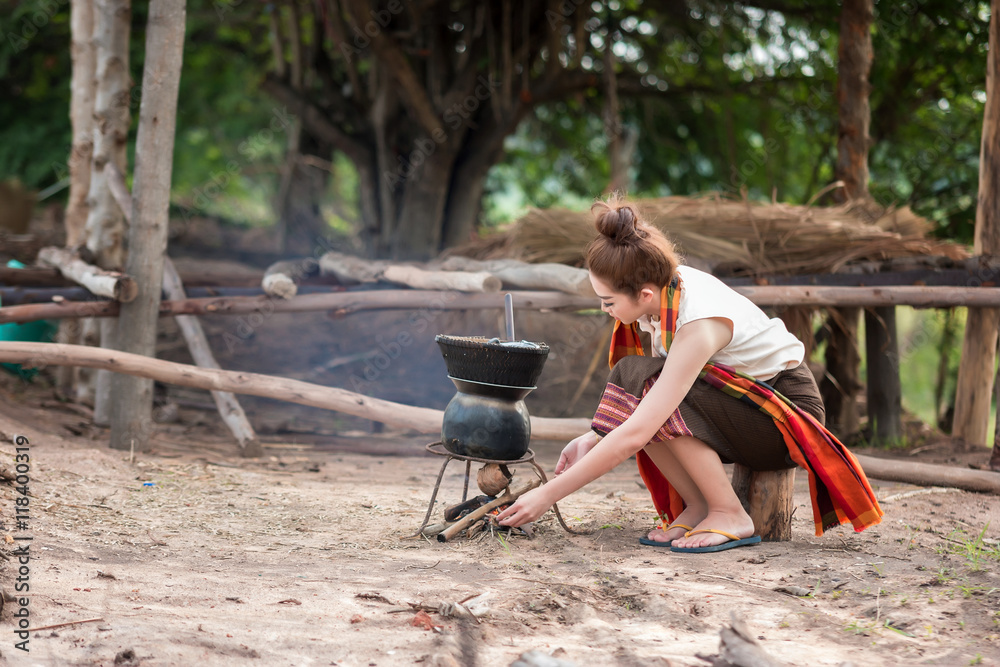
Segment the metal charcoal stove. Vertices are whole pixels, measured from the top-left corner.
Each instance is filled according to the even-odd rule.
[[[507,339],[442,335],[435,336],[451,378],[458,391],[448,404],[443,417],[441,441],[427,445],[427,452],[446,457],[439,473],[423,523],[414,536],[420,535],[428,524],[445,470],[452,460],[465,460],[467,465],[461,502],[466,504],[472,461],[484,463],[476,478],[482,492],[488,496],[499,496],[502,490],[509,494],[508,504],[529,488],[522,488],[514,496],[506,483],[511,478],[506,466],[530,464],[539,478],[530,488],[547,481],[544,471],[534,460],[534,453],[528,448],[531,433],[530,418],[523,399],[533,390],[544,365],[549,350],[546,344],[515,340],[514,333],[511,294],[505,298]],[[456,523],[437,535],[439,541],[445,541],[458,532]],[[563,529],[574,533],[565,523],[554,504],[553,509]],[[506,477],[496,481],[496,470],[502,470]]]

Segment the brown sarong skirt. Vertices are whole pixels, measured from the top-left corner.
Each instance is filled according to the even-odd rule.
[[[692,436],[704,442],[717,452],[724,463],[738,463],[757,471],[788,469],[796,466],[789,456],[783,436],[770,416],[698,379],[674,413],[670,415],[650,442],[657,442],[683,436]],[[664,358],[633,355],[622,358],[612,370],[591,427],[600,435],[605,435],[625,421],[654,383],[663,367]],[[780,372],[765,383],[823,423],[825,419],[825,411],[814,377],[804,363],[795,368]]]

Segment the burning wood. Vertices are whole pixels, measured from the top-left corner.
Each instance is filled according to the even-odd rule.
[[[485,516],[493,510],[503,505],[508,505],[517,500],[520,496],[541,484],[541,480],[535,479],[495,500],[484,505],[453,524],[437,535],[438,542],[445,542],[452,538],[462,531],[466,529],[479,519]]]

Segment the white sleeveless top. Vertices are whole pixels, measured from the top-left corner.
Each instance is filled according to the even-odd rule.
[[[733,337],[729,344],[711,357],[709,361],[730,366],[760,380],[768,380],[781,371],[794,368],[802,362],[804,355],[804,345],[787,330],[781,319],[768,317],[759,307],[712,275],[688,266],[680,266],[677,270],[683,283],[678,311],[677,330],[681,329],[686,323],[700,319],[717,317],[730,320],[733,325]],[[643,316],[637,321],[641,329],[650,333],[653,341],[653,356],[665,357],[659,320],[654,321],[648,316]]]

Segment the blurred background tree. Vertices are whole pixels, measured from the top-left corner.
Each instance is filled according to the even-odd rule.
[[[306,252],[320,237],[339,234],[373,256],[426,257],[466,239],[480,227],[511,219],[528,206],[584,206],[613,180],[611,151],[626,159],[625,182],[631,195],[650,196],[717,190],[803,204],[832,180],[836,148],[836,57],[839,3],[831,1],[763,0],[752,5],[709,1],[512,2],[318,0],[251,3],[238,0],[190,0],[177,136],[173,200],[178,215],[193,220],[208,214],[252,226],[279,224],[289,252]],[[969,241],[976,199],[989,3],[930,0],[891,2],[876,2],[872,104],[871,194],[882,204],[908,204],[937,223],[939,235]],[[32,188],[47,188],[64,178],[69,147],[69,4],[63,0],[16,0],[0,6],[0,179],[16,177]],[[146,12],[139,2],[133,12],[132,78],[141,73]],[[136,86],[132,103],[137,110],[142,87]]]

